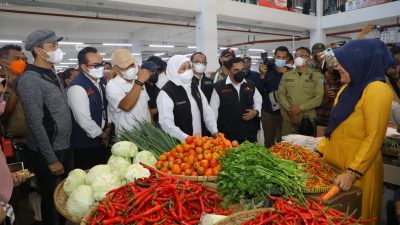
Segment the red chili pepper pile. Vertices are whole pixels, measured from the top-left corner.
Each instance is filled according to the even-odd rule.
[[[128,184],[108,193],[105,199],[97,206],[88,222],[90,224],[134,224],[138,225],[153,224],[198,224],[201,216],[202,212],[224,215],[231,214],[232,209],[224,210],[220,203],[221,199],[217,195],[216,191],[209,189],[203,184],[188,180],[183,180],[176,176],[172,176],[160,173],[152,168],[141,164],[151,171],[151,176],[138,182]]]
[[[269,196],[269,198],[275,201],[272,209],[268,209],[258,215],[253,219],[242,223],[242,225],[257,225],[282,224],[305,225],[310,224],[317,225],[321,224],[338,225],[361,224],[366,224],[375,221],[375,219],[362,220],[358,220],[353,217],[353,215],[348,215],[338,210],[324,206],[322,202],[318,203],[309,199],[307,200],[306,204],[300,204],[294,199],[285,199]]]
[[[329,186],[333,185],[333,181],[337,175],[328,164],[324,162],[314,153],[309,150],[302,147],[298,145],[294,145],[284,142],[280,142],[269,148],[269,151],[275,154],[279,157],[285,159],[304,164],[302,168],[304,171],[308,173],[307,183],[307,187],[312,188],[317,188]]]

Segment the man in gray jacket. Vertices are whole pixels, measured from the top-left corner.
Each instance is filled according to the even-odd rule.
[[[55,35],[54,31],[47,29],[40,29],[29,34],[25,43],[25,49],[31,52],[34,58],[33,64],[29,64],[24,73],[17,78],[14,82],[17,94],[20,98],[25,113],[28,128],[27,153],[28,160],[32,160],[38,183],[39,191],[42,196],[41,210],[44,225],[57,225],[65,223],[65,219],[60,216],[55,209],[53,201],[53,193],[58,183],[66,176],[73,166],[73,156],[70,147],[70,138],[72,126],[70,113],[66,93],[62,84],[55,73],[53,64],[58,63],[62,61],[63,53],[58,47],[58,42],[63,39]]]

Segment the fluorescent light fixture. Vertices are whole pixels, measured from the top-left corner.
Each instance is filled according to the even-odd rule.
[[[197,49],[197,46],[187,46],[187,48],[192,49]]]
[[[131,47],[132,45],[133,44],[121,43],[102,43],[103,46],[126,46]]]
[[[154,53],[154,56],[158,56],[158,57],[163,55],[167,53]]]
[[[272,56],[268,56],[268,60],[269,59],[275,58]]]
[[[60,63],[60,65],[75,65],[78,63],[70,62],[64,62]]]
[[[98,53],[102,56],[106,55],[106,53]]]
[[[66,55],[68,53],[63,52],[63,55]]]
[[[250,63],[253,65],[254,65],[258,64],[255,62]]]
[[[140,56],[142,54],[140,53],[132,53],[132,55],[136,56]]]
[[[260,49],[249,49],[249,51],[258,52],[263,52],[266,50]]]
[[[20,40],[0,40],[0,43],[22,43],[22,41]]]
[[[193,55],[193,53],[188,53],[190,54],[186,54],[184,55],[188,57]]]
[[[59,67],[58,65],[53,67],[57,68],[68,68],[70,66],[60,66]]]
[[[110,61],[112,59],[110,58],[103,58],[104,61]]]
[[[176,46],[172,45],[164,45],[150,44],[149,47],[164,48],[173,48]]]
[[[170,57],[166,57],[162,58],[162,60],[168,60],[169,58]]]
[[[236,57],[242,57],[242,55],[236,55]]]
[[[228,48],[227,47],[219,47],[220,50],[224,50]],[[235,51],[236,51],[239,49],[237,48],[229,48]]]
[[[74,58],[71,58],[67,60],[71,61],[78,61],[78,59]]]
[[[261,59],[261,56],[250,56],[251,59]]]
[[[273,54],[275,51],[276,50],[272,50]]]
[[[296,6],[295,8],[302,10],[303,8],[304,7]]]
[[[296,53],[296,51],[292,51],[292,53]]]
[[[85,43],[81,42],[61,42],[63,41],[57,43],[60,45],[82,45]]]

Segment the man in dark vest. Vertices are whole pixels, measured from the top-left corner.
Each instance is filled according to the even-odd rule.
[[[193,80],[200,88],[206,97],[208,102],[210,101],[213,90],[213,81],[209,78],[205,76],[205,72],[207,64],[207,59],[205,55],[201,52],[196,52],[191,56],[190,60],[192,64],[193,70]]]
[[[226,137],[231,140],[238,140],[240,143],[246,140],[253,142],[257,142],[257,133],[260,127],[260,114],[262,102],[262,97],[252,81],[248,81],[244,79],[246,75],[244,63],[242,59],[238,57],[235,57],[226,62],[225,65],[229,72],[228,77],[224,80],[220,81],[215,84],[210,104],[217,118],[218,130],[226,135]]]
[[[194,135],[198,133],[201,135],[205,134],[207,130],[216,137],[218,132],[215,117],[204,95],[196,84],[192,82],[193,72],[189,58],[182,55],[175,55],[169,59],[166,74],[169,80],[162,89],[157,99],[157,107],[159,111],[159,121],[161,128],[171,135],[173,137],[181,141],[185,140],[186,137]]]
[[[109,137],[112,127],[107,120],[107,104],[105,88],[107,82],[103,77],[103,59],[96,49],[91,47],[87,47],[78,52],[78,61],[80,69],[80,73],[72,83],[67,92],[69,104],[73,115],[73,127],[71,137],[71,145],[74,150],[75,168],[88,169],[96,165],[106,163],[108,156],[105,147],[108,145]]]

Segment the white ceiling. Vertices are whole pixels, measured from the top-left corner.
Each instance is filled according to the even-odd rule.
[[[167,53],[163,57],[179,54],[188,54],[196,51],[185,47],[196,45],[196,33],[194,27],[186,27],[184,25],[195,26],[195,15],[190,12],[160,11],[147,7],[134,7],[122,4],[110,3],[106,1],[89,1],[67,0],[62,1],[52,0],[33,1],[29,0],[2,0],[0,4],[0,9],[8,9],[49,13],[58,13],[76,16],[87,16],[92,17],[96,16],[131,21],[109,21],[102,19],[74,18],[55,16],[0,12],[0,39],[25,40],[27,35],[35,29],[48,28],[55,30],[57,35],[65,37],[63,41],[91,43],[90,45],[97,48],[101,53],[105,53],[104,58],[110,58],[112,52],[119,47],[100,45],[105,42],[118,43],[133,43],[132,52],[141,52],[144,59],[155,53]],[[249,30],[253,31],[308,36],[308,31],[292,30],[280,27],[270,27],[267,22],[263,23],[250,23],[240,24],[240,21],[219,21],[218,27],[239,30]],[[225,31],[218,30],[218,46],[225,46],[252,41],[284,39],[291,37],[241,32]],[[301,46],[309,46],[309,40],[294,41],[242,45],[238,46],[240,55],[250,48],[271,50],[283,44],[291,49]],[[62,50],[66,53],[64,62],[72,62],[67,59],[76,58],[77,52],[84,46],[62,45]],[[150,44],[167,44],[179,46],[171,49],[161,48],[153,48],[146,46]],[[362,25],[348,27],[342,27],[334,30],[330,30],[326,33],[358,29]],[[343,40],[352,35],[346,34],[340,38],[328,37],[328,42]],[[382,24],[390,24],[395,23],[396,18],[378,22]],[[171,26],[156,24],[160,22],[178,24],[183,26]],[[132,20],[148,21],[155,24],[133,22]],[[259,52],[246,52],[252,55],[259,55]]]

